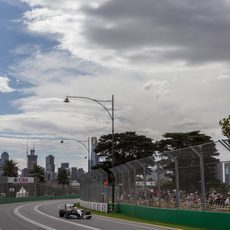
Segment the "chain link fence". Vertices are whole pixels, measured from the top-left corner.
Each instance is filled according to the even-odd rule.
[[[218,141],[166,152],[159,152],[151,156],[129,162],[110,169],[114,179],[114,187],[112,187],[113,182],[108,183],[108,174],[102,169],[93,170],[85,174],[80,178],[81,190],[81,199],[86,201],[111,203],[114,195],[114,204],[125,203],[154,207],[217,211],[230,211],[230,151],[229,142],[225,140]]]
[[[31,197],[46,196],[54,196],[75,195],[79,195],[80,193],[80,188],[78,187],[73,187],[65,185],[63,185],[55,183],[51,183],[47,181],[46,183],[8,183],[7,181],[7,177],[1,176],[0,179],[0,195],[2,198],[7,197],[16,197],[17,192],[19,192],[22,187],[23,187],[28,194],[27,196]]]
[[[147,157],[129,162],[110,169],[112,176],[102,169],[93,170],[81,176],[79,180],[81,187],[77,188],[47,182],[45,183],[32,183],[28,184],[10,183],[7,182],[7,177],[0,176],[0,197],[16,197],[16,193],[23,187],[28,193],[29,197],[61,196],[75,194],[80,194],[82,200],[86,201],[106,203],[110,203],[114,202],[115,204],[124,203],[147,206],[152,207],[215,211],[230,212],[230,149],[229,140],[219,140],[219,141],[202,144],[172,151],[162,152],[158,152],[152,156]],[[115,178],[113,182],[111,178]]]
[[[96,202],[107,203],[108,201],[108,175],[104,170],[100,168],[101,169],[93,170],[91,171],[82,175],[79,179],[81,185],[80,188],[80,195],[82,200],[87,201]]]
[[[230,211],[230,150],[227,142],[218,141],[168,152],[158,153],[157,156],[152,156],[129,162],[111,169],[115,179],[115,201],[118,203],[129,203],[154,207],[187,209],[217,211]]]

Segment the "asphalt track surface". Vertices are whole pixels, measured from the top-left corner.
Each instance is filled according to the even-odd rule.
[[[0,205],[0,230],[165,230],[170,228],[164,228],[147,224],[139,223],[116,219],[95,215],[90,220],[78,219],[70,219],[60,218],[58,214],[58,209],[66,203],[72,203],[76,202],[76,198],[75,200],[67,200],[45,201],[27,203],[20,203],[8,204]]]

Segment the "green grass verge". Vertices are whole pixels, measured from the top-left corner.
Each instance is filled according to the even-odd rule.
[[[108,217],[112,218],[125,220],[129,221],[133,221],[135,222],[148,224],[157,225],[165,227],[173,228],[177,229],[190,230],[205,230],[205,228],[196,228],[184,226],[177,225],[164,223],[162,222],[158,222],[145,220],[138,218],[136,218],[132,217],[117,213],[104,213],[99,211],[91,210],[91,213],[97,215]],[[76,205],[81,208],[79,203],[76,204]]]

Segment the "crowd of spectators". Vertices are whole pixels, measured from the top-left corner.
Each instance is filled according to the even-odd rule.
[[[129,203],[134,203],[138,205],[150,206],[153,207],[172,208],[176,208],[176,190],[170,191],[161,191],[159,195],[158,190],[148,189],[147,191],[139,190],[137,194],[132,193],[131,195],[122,193],[119,198],[120,202]],[[230,192],[226,194],[220,194],[215,191],[211,191],[213,192],[208,193],[206,197],[205,210],[221,211],[230,211]],[[188,193],[185,191],[180,191],[179,196],[179,203],[180,209],[198,209],[196,210],[202,209],[202,205],[200,193],[196,191],[196,192],[192,193]]]

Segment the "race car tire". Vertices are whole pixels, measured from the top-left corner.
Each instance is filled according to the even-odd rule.
[[[63,217],[65,214],[65,210],[61,209],[59,211],[59,217]]]
[[[66,211],[64,216],[66,219],[70,219],[69,218],[71,214],[71,212],[67,211]]]

